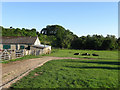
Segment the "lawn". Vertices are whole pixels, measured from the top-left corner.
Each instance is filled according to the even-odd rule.
[[[52,53],[50,54],[45,54],[36,56],[32,55],[28,55],[20,58],[9,60],[1,60],[0,64],[1,62],[4,63],[9,63],[10,62],[22,60],[35,58],[39,58],[43,56],[47,56],[62,57],[70,57],[85,58],[92,58],[107,59],[118,59],[118,51],[104,51],[90,50],[77,50],[63,49],[52,49]],[[88,56],[76,55],[73,54],[76,53],[81,53],[81,54],[85,53],[89,53],[92,55]],[[92,56],[93,53],[100,55],[98,56]]]
[[[108,50],[103,51],[105,50],[79,50],[65,49],[53,49],[51,54],[47,55],[44,56],[49,56],[62,57],[72,57],[85,58],[93,58],[106,59],[118,59],[118,51],[117,50],[113,51],[108,51],[110,50],[106,51]],[[89,56],[75,55],[74,54],[74,53],[78,53],[82,54],[84,53],[88,53],[91,55]],[[100,55],[98,56],[92,56],[93,53]]]
[[[78,59],[74,60],[69,59],[65,60],[58,60],[50,61],[44,64],[44,65],[40,67],[35,69],[35,70],[30,72],[29,75],[28,75],[24,77],[19,81],[11,86],[11,88],[114,88],[118,87],[118,66],[120,63],[119,64],[117,60],[82,60]]]
[[[104,51],[86,50],[64,50],[54,49],[51,54],[47,55],[47,56],[66,57],[70,57],[89,58],[94,58],[92,59],[88,59],[82,60],[84,59],[79,59],[71,60],[73,59],[56,60],[50,61],[44,64],[43,66],[39,67],[32,71],[26,76],[12,85],[11,88],[117,88],[119,84],[117,83],[120,82],[118,78],[118,72],[120,71],[119,64],[120,66],[120,62],[118,60],[118,51]],[[95,53],[100,55],[98,56],[86,56],[76,55],[78,56],[72,55],[76,52],[83,53],[91,53],[89,54]]]

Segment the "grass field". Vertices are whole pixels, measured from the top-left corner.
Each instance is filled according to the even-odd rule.
[[[67,87],[72,88],[113,88],[118,87],[118,65],[117,61],[99,60],[101,61],[95,60],[57,60],[55,61],[50,61],[46,63],[46,64],[41,67],[37,68],[33,71],[27,76],[26,76],[19,81],[15,84],[12,85],[13,88],[69,88]]]
[[[62,49],[53,49],[51,54],[47,55],[48,56],[64,57],[72,57],[85,58],[93,58],[106,59],[118,59],[118,51],[117,50],[115,51],[111,51],[97,50],[78,50],[64,49],[66,50]],[[74,53],[81,53],[79,54],[88,53],[92,55],[89,56],[75,55],[74,54]],[[100,55],[98,56],[92,56],[93,53]]]
[[[72,57],[91,58],[95,58],[93,59],[84,59],[86,60],[79,59],[71,60],[73,59],[61,60],[56,60],[50,61],[46,63],[42,66],[30,72],[29,75],[28,75],[24,77],[20,80],[12,85],[11,88],[118,88],[119,85],[120,87],[120,82],[118,78],[119,77],[118,73],[120,72],[120,68],[119,67],[120,63],[118,60],[118,52],[116,51],[103,51],[85,50],[60,50],[56,49],[58,50],[53,50],[51,54],[47,55],[49,56],[66,57]],[[72,55],[76,52],[85,53],[87,52],[91,54],[91,53],[95,53],[100,55],[98,57],[88,56],[84,56],[84,57],[80,55],[78,56],[76,56]]]
[[[1,63],[9,63],[10,62],[22,60],[35,58],[39,58],[43,56],[48,56],[63,57],[71,57],[86,58],[92,58],[107,59],[118,59],[118,51],[103,51],[89,50],[71,50],[67,49],[65,50],[57,49],[53,49],[51,54],[45,54],[37,56],[32,55],[28,55],[20,58],[9,60],[1,60],[0,64]],[[74,53],[82,53],[80,54],[85,53],[90,53],[91,55],[92,56],[87,56],[78,55],[74,55]],[[93,56],[92,55],[93,53],[98,54],[100,55],[98,56],[97,57]]]

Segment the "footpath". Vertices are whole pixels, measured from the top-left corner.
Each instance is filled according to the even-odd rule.
[[[64,57],[52,57],[44,56],[44,57],[32,59],[23,60],[19,61],[11,62],[7,64],[2,64],[2,86],[1,84],[0,88],[9,88],[11,84],[15,83],[16,81],[20,79],[24,76],[28,74],[31,70],[33,70],[38,67],[42,65],[48,61],[52,60],[67,59],[81,59],[79,58]]]

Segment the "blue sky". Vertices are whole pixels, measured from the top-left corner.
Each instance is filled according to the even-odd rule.
[[[79,36],[85,36],[89,34],[90,35],[97,34],[101,35],[106,36],[107,34],[114,35],[118,36],[118,3],[116,2],[3,2],[2,5],[2,26],[7,27],[13,26],[15,28],[29,28],[27,29],[36,28],[38,32],[39,31],[43,28],[44,28],[48,25],[56,25],[54,24],[60,25],[66,28],[67,29],[71,30],[71,31]]]

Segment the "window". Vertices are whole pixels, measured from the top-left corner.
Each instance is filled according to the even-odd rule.
[[[30,46],[28,46],[28,50],[30,50]]]
[[[24,49],[25,47],[22,45],[20,45],[20,49]]]
[[[10,49],[11,47],[11,45],[3,45],[3,49]]]

